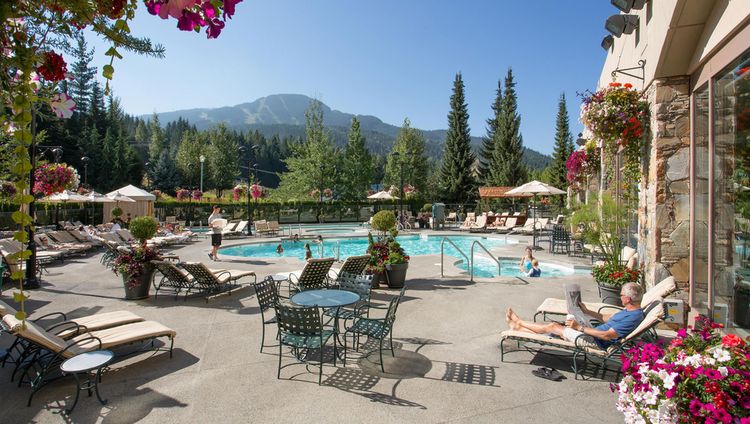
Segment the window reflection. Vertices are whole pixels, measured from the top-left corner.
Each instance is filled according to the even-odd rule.
[[[708,310],[708,246],[709,186],[708,172],[709,168],[709,102],[708,83],[694,92],[693,101],[694,163],[693,162],[694,184],[693,190],[695,195],[694,208],[694,244],[693,255],[694,277],[691,288],[692,300],[692,306],[698,313],[706,315]]]

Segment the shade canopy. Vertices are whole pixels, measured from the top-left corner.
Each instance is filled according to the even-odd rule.
[[[85,197],[88,199],[89,202],[96,203],[113,203],[117,201],[113,199],[111,199],[105,195],[94,191],[90,191]]]
[[[64,190],[64,191],[50,195],[41,199],[42,202],[53,203],[76,202],[86,202],[90,201],[87,197],[68,190]]]
[[[114,191],[116,192],[111,192],[106,195],[107,198],[114,202],[135,202],[137,201],[130,197],[120,193],[119,191]]]
[[[539,181],[534,180],[506,192],[506,194],[511,195],[557,195],[568,194],[564,191],[550,185]]]
[[[391,195],[388,191],[381,191],[372,195],[368,196],[368,199],[399,199],[399,197]]]
[[[114,195],[114,193],[118,193],[131,199],[136,201],[141,200],[154,201],[156,200],[156,196],[144,190],[139,188],[132,185],[128,185],[106,194],[107,196]]]

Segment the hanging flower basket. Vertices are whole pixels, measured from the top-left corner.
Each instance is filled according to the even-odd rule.
[[[48,163],[40,166],[35,170],[34,175],[35,180],[34,187],[34,193],[40,195],[47,196],[67,190],[75,191],[80,183],[79,177],[75,169],[65,164]]]
[[[233,189],[233,197],[234,201],[238,201],[244,198],[247,192],[247,185],[241,184],[237,184]]]
[[[640,179],[640,171],[641,149],[643,142],[643,135],[648,123],[648,103],[642,99],[642,93],[634,89],[631,84],[624,84],[613,82],[603,89],[584,97],[581,111],[580,120],[593,135],[602,145],[602,153],[608,166],[611,170],[614,162],[613,158],[620,148],[624,149],[625,164],[624,175],[626,184],[634,184]]]
[[[257,184],[253,184],[250,188],[250,193],[253,199],[256,200],[263,196],[263,188],[261,185]]]
[[[568,182],[570,186],[577,190],[583,189],[587,183],[587,178],[593,176],[599,172],[601,164],[600,154],[600,150],[594,141],[589,141],[582,150],[572,152],[566,163],[566,167],[567,171],[566,176]]]

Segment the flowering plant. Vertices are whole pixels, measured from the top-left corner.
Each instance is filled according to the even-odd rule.
[[[238,201],[244,198],[247,192],[247,185],[241,184],[237,184],[233,189],[233,200]]]
[[[137,287],[140,283],[140,276],[145,272],[146,264],[153,260],[160,260],[160,255],[158,250],[144,245],[139,245],[120,252],[112,263],[112,269],[115,275],[121,275],[127,278],[126,285],[131,289]]]
[[[161,190],[156,189],[151,192],[157,199],[161,199],[163,195],[163,192],[162,194]]]
[[[399,264],[408,263],[410,258],[396,240],[398,232],[394,227],[390,233],[376,242],[373,238],[371,233],[368,234],[368,245],[367,254],[370,255],[366,271],[370,273],[382,273],[388,264]]]
[[[314,189],[309,192],[309,196],[314,198],[318,198],[320,195],[320,190],[318,189]]]
[[[176,191],[176,196],[177,200],[182,201],[189,199],[191,196],[190,190],[179,188]]]
[[[250,188],[251,191],[251,195],[255,201],[263,195],[263,187],[259,184],[255,183],[257,184],[253,184]]]
[[[48,163],[40,166],[35,170],[34,175],[35,180],[34,187],[34,193],[47,196],[67,190],[76,190],[80,181],[77,173],[75,169],[64,164]]]
[[[197,189],[191,192],[192,199],[195,200],[201,200],[203,195],[203,193],[201,190]]]
[[[586,184],[586,178],[593,175],[599,170],[600,164],[600,160],[599,149],[594,141],[590,141],[580,150],[573,151],[566,162],[566,167],[567,171],[566,176],[569,185],[575,189],[579,189]]]
[[[328,198],[332,198],[333,196],[333,190],[329,188],[325,188],[323,191],[323,193],[324,197]]]
[[[696,328],[679,330],[675,339],[665,348],[658,344],[641,344],[628,351],[623,357],[622,369],[624,377],[620,383],[612,388],[618,392],[617,408],[625,415],[625,421],[629,423],[647,422],[658,423],[699,422],[708,423],[750,423],[750,350],[747,342],[734,334],[720,335],[717,330],[722,326],[700,316],[696,321]]]
[[[584,97],[581,109],[580,120],[595,137],[602,142],[602,148],[609,167],[612,168],[614,155],[621,146],[624,150],[625,162],[624,176],[629,185],[635,182],[640,178],[639,170],[642,139],[648,115],[648,103],[643,100],[640,92],[634,89],[631,84],[624,84],[613,82],[603,89]]]
[[[5,199],[9,198],[15,195],[17,192],[15,185],[11,182],[7,181],[2,181],[0,184],[0,197],[1,197]]]
[[[596,266],[592,266],[592,275],[597,282],[603,285],[613,287],[620,287],[627,283],[640,281],[641,275],[641,271],[638,269],[630,269],[619,263],[606,262],[604,265]]]

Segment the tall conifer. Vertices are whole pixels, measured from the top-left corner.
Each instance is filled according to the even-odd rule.
[[[493,184],[491,172],[491,168],[493,161],[493,157],[497,140],[500,120],[502,113],[503,90],[501,81],[498,81],[498,86],[495,100],[491,106],[493,113],[491,117],[487,119],[487,133],[483,140],[480,150],[479,172],[480,182],[485,185],[492,186]]]
[[[567,172],[566,166],[566,162],[573,149],[573,141],[569,126],[569,118],[566,104],[565,93],[560,96],[556,121],[556,128],[555,143],[552,163],[550,164],[548,173],[549,183],[556,187],[564,190],[568,186],[566,174]]]
[[[341,193],[342,198],[349,200],[359,200],[363,198],[372,180],[372,158],[365,144],[365,138],[361,135],[360,124],[359,120],[353,116],[347,144],[344,149],[343,178],[340,179]]]
[[[470,145],[470,129],[468,124],[469,114],[464,95],[464,86],[460,72],[455,77],[451,102],[451,109],[448,115],[448,131],[446,137],[441,175],[445,200],[452,202],[465,202],[474,196],[475,182],[472,173],[475,157]]]
[[[527,182],[527,170],[522,161],[523,155],[523,143],[520,131],[520,117],[517,112],[517,96],[515,90],[515,83],[513,79],[512,69],[509,68],[506,78],[502,103],[502,113],[499,120],[499,127],[491,169],[492,180],[495,185],[504,186],[517,186]]]

